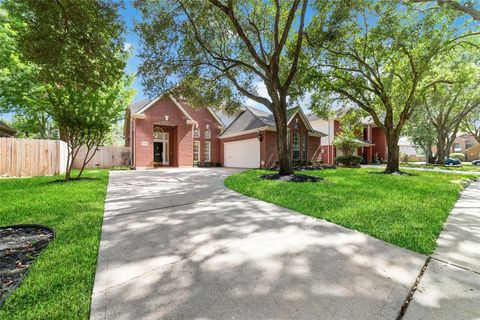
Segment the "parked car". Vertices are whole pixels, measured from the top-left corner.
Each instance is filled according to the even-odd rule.
[[[455,159],[449,158],[445,160],[445,164],[446,166],[459,165],[461,164],[461,161],[457,159]]]
[[[480,160],[473,160],[472,163],[472,165],[480,166]]]

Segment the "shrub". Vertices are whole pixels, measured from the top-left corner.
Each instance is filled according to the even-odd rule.
[[[372,163],[373,162],[375,164],[380,164],[380,160],[379,157],[378,152],[376,152],[373,157]]]
[[[460,153],[451,153],[450,156],[450,158],[455,159],[459,159],[457,160],[464,161],[465,159],[464,154]]]
[[[402,162],[404,163],[408,163],[409,159],[409,155],[405,153],[401,153],[400,156]]]
[[[362,157],[358,156],[337,156],[336,159],[336,163],[339,164],[340,164],[346,167],[358,167],[362,160]]]

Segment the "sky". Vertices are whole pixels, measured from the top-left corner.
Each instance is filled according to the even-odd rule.
[[[141,45],[139,36],[135,33],[134,29],[135,21],[140,21],[142,17],[140,12],[134,7],[131,0],[124,0],[125,8],[120,9],[120,13],[126,23],[127,29],[125,40],[127,48],[132,50],[132,57],[127,62],[126,72],[129,74],[136,74],[142,60],[137,56],[140,51],[140,45]],[[140,76],[136,76],[133,85],[136,91],[136,94],[133,99],[133,103],[141,100],[148,99],[148,92],[145,92],[142,86]],[[256,83],[258,94],[261,96],[268,97],[268,95],[265,86],[261,81]],[[266,107],[250,99],[246,99],[245,104],[262,110],[267,111]],[[308,9],[306,17],[307,23],[311,18],[312,12]],[[309,101],[309,96],[300,104],[303,106],[307,106]]]

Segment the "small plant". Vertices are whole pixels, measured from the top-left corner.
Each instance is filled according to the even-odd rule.
[[[380,164],[380,161],[378,152],[376,152],[373,157],[372,163],[373,162],[375,164]]]
[[[455,159],[457,159],[463,162],[465,159],[464,154],[460,153],[451,153],[450,156],[450,158]]]
[[[336,159],[336,163],[339,164],[340,164],[346,167],[360,167],[360,164],[362,160],[362,157],[358,156],[337,156]]]
[[[404,163],[408,163],[409,161],[409,155],[405,153],[401,153],[401,161]]]

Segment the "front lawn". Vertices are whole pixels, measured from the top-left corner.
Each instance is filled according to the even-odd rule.
[[[84,177],[95,179],[66,182],[51,182],[61,177],[47,177],[8,179],[0,179],[0,226],[24,223],[36,223],[52,227],[56,232],[56,237],[41,254],[30,269],[29,273],[20,286],[6,302],[0,310],[0,319],[88,319],[89,315],[91,294],[94,280],[106,189],[108,178],[108,172],[104,170],[84,172]]]
[[[450,166],[441,165],[429,164],[407,163],[401,163],[400,166],[404,168],[412,167],[415,168],[422,168],[435,170],[436,169],[449,170],[453,170],[471,172],[480,172],[480,166],[475,166],[470,163],[472,162],[463,162],[462,165]]]
[[[393,244],[424,254],[431,254],[435,248],[435,242],[449,213],[459,196],[461,186],[458,182],[463,179],[475,179],[474,175],[412,171],[413,176],[404,176],[377,174],[372,174],[373,169],[350,169],[341,168],[333,170],[311,171],[301,172],[310,175],[324,177],[325,181],[316,183],[299,183],[263,180],[258,177],[267,171],[251,170],[228,177],[225,182],[226,186],[242,194],[269,202],[312,216],[324,219],[343,226],[360,231]]]

